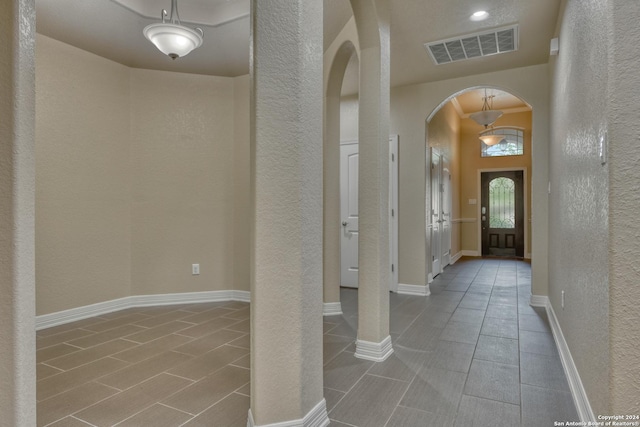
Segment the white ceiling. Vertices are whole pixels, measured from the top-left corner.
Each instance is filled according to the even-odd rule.
[[[422,82],[428,82],[548,62],[549,45],[556,23],[560,0],[390,0],[391,14],[391,85],[396,86]],[[142,36],[142,29],[148,24],[159,21],[161,9],[170,9],[170,0],[36,0],[37,32],[132,67],[223,76],[237,76],[249,73],[249,0],[180,0],[177,5],[183,25],[202,27],[204,31],[204,45],[188,55],[174,61],[161,53]],[[515,52],[436,66],[423,47],[424,43],[515,23],[519,24],[520,39],[519,50]],[[324,44],[326,49],[352,15],[349,0],[324,0]],[[345,93],[354,93],[357,89],[357,74],[353,71],[358,61],[352,61],[345,79]],[[488,19],[473,23],[468,17],[478,9],[487,10],[490,14]]]

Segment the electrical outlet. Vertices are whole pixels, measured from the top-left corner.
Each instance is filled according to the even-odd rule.
[[[561,308],[564,309],[565,305],[565,292],[563,289],[561,292]]]
[[[200,273],[200,268],[199,264],[192,264],[192,275],[199,275]]]

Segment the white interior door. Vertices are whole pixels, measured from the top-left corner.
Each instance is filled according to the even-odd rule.
[[[343,143],[340,148],[340,204],[342,225],[341,230],[341,286],[357,288],[358,284],[358,143]],[[398,175],[398,135],[392,135],[389,140],[389,204],[390,208],[389,221],[389,243],[391,264],[390,269],[390,290],[396,292],[398,287]]]
[[[358,143],[340,145],[340,205],[342,225],[341,230],[341,286],[358,288]]]
[[[441,182],[441,156],[438,151],[432,148],[431,151],[431,225],[431,235],[432,273],[433,277],[442,272],[441,255],[442,257],[441,242],[442,221],[441,218],[441,200],[442,202],[441,191],[442,187]]]

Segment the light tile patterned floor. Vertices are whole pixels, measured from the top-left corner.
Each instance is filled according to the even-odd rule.
[[[354,358],[357,323],[357,290],[342,289],[343,315],[324,318],[324,376],[325,396],[332,426],[390,427],[503,426],[541,427],[552,426],[554,420],[578,420],[545,313],[529,306],[530,266],[526,261],[463,259],[438,276],[431,285],[432,296],[420,297],[391,294],[391,333],[395,352],[386,362],[376,363]],[[37,335],[37,409],[39,426],[198,426],[245,427],[249,402],[249,306],[239,301],[130,309],[39,331]]]

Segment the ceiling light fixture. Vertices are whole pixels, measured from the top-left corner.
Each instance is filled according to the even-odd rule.
[[[478,112],[469,115],[469,117],[480,125],[484,126],[486,128],[490,125],[494,123],[498,118],[502,116],[503,112],[498,110],[493,110],[492,106],[495,95],[488,96],[485,88],[484,94],[482,110]]]
[[[174,60],[179,57],[183,57],[195,49],[201,46],[203,42],[203,32],[201,28],[192,29],[181,25],[177,7],[177,0],[171,0],[171,13],[169,17],[169,22],[164,21],[167,15],[166,9],[162,10],[161,15],[162,23],[151,24],[145,27],[143,31],[144,36],[150,41],[162,52]]]
[[[477,11],[472,14],[470,18],[471,21],[481,21],[485,19],[489,16],[488,12],[484,11]]]
[[[504,135],[486,134],[488,135],[483,135],[479,136],[479,138],[484,144],[488,146],[492,146],[497,144],[501,142],[504,138]]]

